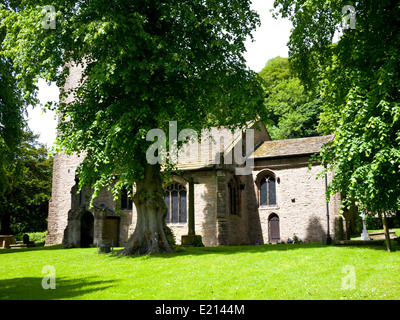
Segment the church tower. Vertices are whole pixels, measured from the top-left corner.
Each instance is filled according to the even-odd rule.
[[[81,159],[76,156],[68,156],[62,153],[59,153],[54,157],[52,191],[52,195],[49,203],[48,224],[48,231],[45,244],[47,246],[59,244],[63,243],[64,232],[68,223],[68,213],[71,208],[71,190],[75,183],[75,173],[76,169],[80,163]]]
[[[82,159],[76,155],[68,156],[63,153],[59,153],[54,157],[52,188],[52,195],[49,203],[48,224],[48,233],[47,231],[45,246],[60,244],[63,243],[64,231],[68,223],[68,212],[71,208],[71,189],[75,184],[75,172]],[[70,68],[70,74],[67,79],[63,90],[68,90],[77,86],[80,80],[83,68],[75,66]],[[70,96],[64,101],[68,102],[71,101],[74,97]],[[60,123],[60,116],[58,120]]]

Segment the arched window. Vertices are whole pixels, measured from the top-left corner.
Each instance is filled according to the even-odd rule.
[[[266,175],[260,179],[259,188],[259,192],[260,206],[272,206],[276,205],[276,182],[274,177],[270,175]]]
[[[165,203],[167,207],[166,223],[187,223],[187,193],[186,188],[182,185],[178,183],[173,183],[167,187],[164,196]]]
[[[235,178],[232,178],[228,184],[229,196],[230,210],[230,214],[235,215],[239,215],[239,206],[240,200],[239,195],[240,197],[239,191],[239,187],[237,182]]]
[[[123,188],[121,192],[121,203],[120,208],[123,209],[132,210],[133,203],[131,198],[130,197],[128,193],[128,189],[127,188]],[[129,191],[132,192],[132,190]]]

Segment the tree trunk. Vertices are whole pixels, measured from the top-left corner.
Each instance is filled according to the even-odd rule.
[[[338,231],[338,239],[340,240],[344,240],[344,234],[343,217],[341,216],[339,216],[338,227],[339,228]]]
[[[387,249],[388,252],[392,252],[391,239],[390,240],[389,229],[387,223],[386,215],[384,211],[381,215],[383,226],[384,231],[385,235],[385,238]]]
[[[9,212],[5,212],[1,213],[0,211],[0,226],[1,226],[0,230],[0,234],[5,235],[9,235],[13,234],[12,230],[11,229],[11,219],[10,214]]]
[[[126,247],[117,254],[127,255],[136,254],[140,255],[167,252],[172,252],[172,248],[167,239],[165,231],[169,231],[165,223],[165,217],[167,210],[163,197],[164,193],[162,186],[162,181],[159,167],[157,166],[146,164],[145,173],[144,178],[136,183],[136,192],[133,197],[133,201],[136,207],[137,213],[137,222],[135,230],[129,239]]]
[[[352,234],[358,233],[358,230],[356,230],[356,220],[358,217],[358,209],[356,205],[354,199],[351,203],[350,207],[344,209],[343,216],[345,220],[346,232],[346,240],[350,240]]]

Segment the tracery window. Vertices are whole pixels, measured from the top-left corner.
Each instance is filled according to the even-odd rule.
[[[266,175],[260,179],[259,188],[259,192],[260,206],[272,206],[276,205],[276,182],[274,177],[270,175]]]
[[[166,189],[164,196],[164,200],[167,207],[166,223],[187,223],[187,193],[186,188],[182,185],[178,183],[171,183]]]

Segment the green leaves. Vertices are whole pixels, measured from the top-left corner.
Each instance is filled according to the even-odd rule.
[[[80,186],[94,186],[96,190],[112,181],[112,177],[118,176],[124,178],[123,185],[132,184],[143,176],[146,149],[150,145],[144,138],[149,130],[155,128],[164,128],[170,120],[177,120],[180,127],[198,130],[215,125],[239,126],[265,113],[262,103],[263,93],[255,73],[246,68],[243,56],[245,40],[259,23],[259,16],[250,9],[250,1],[234,0],[157,1],[153,0],[127,1],[61,1],[55,0],[51,3],[56,9],[56,30],[44,30],[40,24],[43,15],[40,11],[41,2],[26,0],[17,12],[3,6],[1,26],[7,33],[4,44],[4,53],[14,61],[24,92],[31,95],[35,92],[34,80],[40,77],[57,82],[58,86],[66,88],[57,110],[65,121],[59,124],[58,145],[68,153],[86,154],[80,170]],[[66,82],[68,75],[82,70],[81,82],[75,74]]]
[[[0,198],[0,216],[4,222],[8,221],[10,225],[1,225],[1,229],[4,233],[11,226],[11,231],[17,233],[35,230],[42,231],[46,229],[47,225],[48,204],[51,194],[52,167],[53,159],[48,156],[48,151],[45,146],[41,145],[36,141],[37,137],[27,128],[23,133],[22,138],[22,142],[16,146],[14,162],[6,169],[7,188],[4,193]]]
[[[23,93],[18,87],[19,81],[14,77],[17,71],[10,59],[4,56],[1,52],[3,45],[0,44],[0,199],[9,187],[10,183],[8,178],[8,174],[15,163],[17,150],[22,138],[22,134],[25,123],[23,116],[25,111],[25,107],[23,99]],[[5,31],[0,25],[0,41],[3,41],[6,35]],[[35,101],[34,96],[33,99],[26,101],[31,103]],[[0,14],[0,21],[4,18]]]
[[[400,67],[399,59],[400,43],[399,17],[400,9],[396,2],[384,1],[362,1],[354,4],[356,12],[356,29],[343,31],[343,35],[337,43],[331,44],[333,33],[339,29],[342,6],[349,4],[344,1],[331,2],[315,0],[296,2],[287,0],[275,1],[278,12],[283,16],[289,16],[295,26],[290,39],[291,59],[292,65],[304,84],[308,87],[320,92],[324,109],[319,127],[326,132],[334,129],[336,133],[335,143],[323,149],[321,160],[334,170],[335,176],[330,187],[330,194],[339,192],[345,197],[344,206],[355,200],[359,206],[372,212],[397,211],[400,197],[399,146],[399,96]]]
[[[289,62],[287,58],[277,57],[269,60],[263,70],[259,73],[263,81],[262,82],[266,96],[265,102],[266,112],[266,126],[273,140],[274,139],[284,139],[319,135],[316,129],[319,116],[321,109],[319,99],[314,99],[305,91],[298,78],[292,75],[289,66]]]

